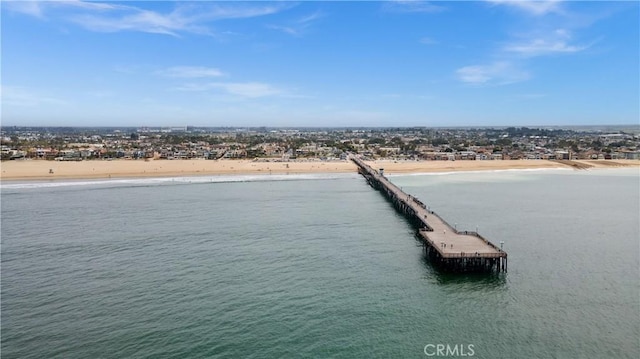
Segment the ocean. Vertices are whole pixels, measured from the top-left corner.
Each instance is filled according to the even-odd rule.
[[[430,265],[411,225],[357,174],[202,177],[53,182],[3,183],[1,189],[1,358],[272,358],[276,357],[405,358],[436,357],[519,358],[640,358],[640,172],[636,169],[507,171],[393,176],[388,178],[462,230],[476,230],[496,244],[502,241],[509,256],[508,274],[446,274]]]

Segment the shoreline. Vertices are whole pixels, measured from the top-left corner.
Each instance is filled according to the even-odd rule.
[[[350,161],[317,161],[283,162],[264,162],[248,160],[154,160],[150,161],[138,160],[93,160],[74,162],[34,160],[20,160],[0,162],[0,182],[9,181],[27,181],[89,179],[111,179],[181,177],[211,175],[248,175],[346,173],[357,173],[357,167]],[[640,160],[590,160],[568,161],[532,160],[457,161],[408,161],[378,160],[366,162],[374,168],[384,168],[386,175],[407,174],[510,170],[557,169],[561,168],[578,170],[616,168],[640,168]]]

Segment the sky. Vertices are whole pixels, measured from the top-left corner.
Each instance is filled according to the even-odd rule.
[[[640,124],[640,7],[638,1],[434,1],[302,1],[254,2],[188,1],[166,2],[140,1],[22,1],[1,1],[1,124],[5,126],[285,126],[297,127],[416,126],[519,126]]]

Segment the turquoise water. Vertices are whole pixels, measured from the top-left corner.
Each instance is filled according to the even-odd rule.
[[[496,243],[504,240],[509,257],[509,273],[498,275],[451,275],[438,272],[428,263],[411,227],[384,198],[356,175],[278,177],[270,181],[268,177],[206,178],[55,183],[3,184],[1,230],[2,358],[70,358],[343,357],[427,357],[424,346],[442,344],[473,349],[474,358],[635,358],[640,356],[639,220],[640,176],[637,170],[569,171],[552,170],[409,176],[391,176],[392,181],[416,196],[458,228],[476,230]]]

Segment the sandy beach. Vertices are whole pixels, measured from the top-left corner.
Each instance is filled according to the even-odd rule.
[[[196,176],[203,175],[281,174],[324,173],[348,173],[357,171],[356,167],[351,161],[261,162],[246,160],[153,160],[149,161],[139,160],[115,160],[111,161],[99,160],[73,162],[34,160],[20,160],[18,161],[5,161],[0,164],[1,172],[0,180],[94,179],[103,178]],[[574,168],[578,169],[599,168],[640,167],[640,161],[624,160],[576,161],[561,162],[542,160],[486,161],[404,161],[383,160],[368,162],[373,168],[384,168],[386,173],[416,173],[524,169],[565,168]]]

